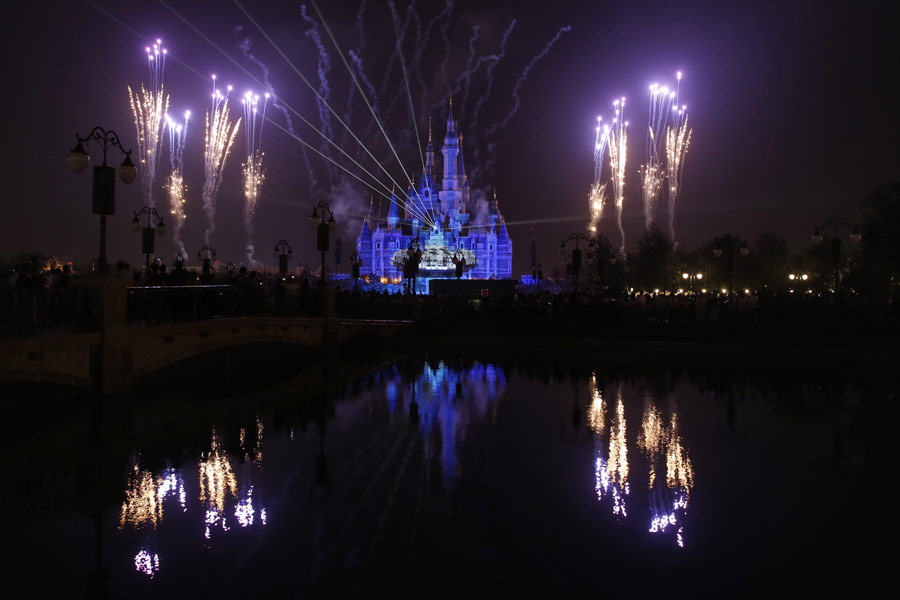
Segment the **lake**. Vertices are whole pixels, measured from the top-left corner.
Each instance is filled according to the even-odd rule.
[[[319,373],[324,385],[284,389],[275,403],[261,389],[252,400],[230,399],[222,411],[217,400],[134,396],[132,409],[111,411],[100,428],[100,451],[66,451],[67,437],[86,439],[90,418],[77,410],[39,435],[50,459],[17,458],[2,488],[7,574],[31,585],[35,594],[81,595],[107,589],[112,597],[368,597],[374,594],[413,598],[522,593],[639,597],[651,594],[686,596],[743,596],[779,590],[797,593],[874,590],[890,574],[894,500],[897,405],[893,386],[877,378],[818,372],[628,368],[580,357],[570,359],[480,358],[428,354],[389,361],[349,379]],[[27,426],[18,418],[7,424],[12,430]]]

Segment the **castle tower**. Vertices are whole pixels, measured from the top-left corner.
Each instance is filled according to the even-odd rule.
[[[439,195],[441,210],[446,214],[451,216],[457,214],[461,207],[463,194],[459,169],[460,164],[459,159],[461,148],[452,111],[452,96],[448,113],[447,129],[442,148],[443,162],[443,179]]]
[[[398,207],[399,203],[394,189],[392,191],[391,206],[390,206],[387,218],[387,223],[389,228],[393,229],[397,227],[399,222],[399,218]]]

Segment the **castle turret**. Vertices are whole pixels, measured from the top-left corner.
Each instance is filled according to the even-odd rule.
[[[448,112],[447,131],[444,139],[442,151],[444,162],[442,189],[444,191],[454,191],[459,189],[459,182],[457,178],[457,156],[459,148],[452,108],[452,96],[451,98]]]
[[[463,134],[459,131],[458,138],[458,143],[459,151],[457,157],[457,176],[460,182],[460,186],[461,196],[459,206],[453,208],[458,208],[460,213],[465,213],[470,197],[470,189],[464,163],[463,140]]]
[[[388,214],[387,219],[388,227],[392,229],[397,228],[399,221],[399,214],[398,210],[399,202],[394,189],[392,190],[391,205]]]

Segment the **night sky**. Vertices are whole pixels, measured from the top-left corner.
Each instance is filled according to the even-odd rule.
[[[813,226],[836,215],[859,221],[864,193],[883,180],[900,177],[898,49],[889,3],[688,1],[649,3],[598,2],[456,1],[450,18],[438,20],[417,64],[414,60],[416,19],[412,20],[404,46],[419,133],[424,136],[429,114],[435,118],[434,137],[443,139],[448,91],[441,69],[446,51],[439,30],[445,26],[452,49],[445,67],[452,87],[466,68],[473,28],[479,26],[475,58],[495,53],[512,19],[517,19],[476,124],[471,116],[487,85],[487,60],[455,94],[455,115],[464,134],[467,166],[478,190],[495,188],[514,243],[514,275],[529,270],[529,241],[534,234],[544,266],[557,264],[559,239],[587,226],[587,192],[592,180],[594,128],[598,114],[609,120],[613,98],[628,96],[629,145],[624,224],[629,252],[643,231],[637,169],[643,158],[649,83],[673,83],[676,70],[684,71],[680,98],[688,106],[693,132],[676,219],[676,237],[689,249],[727,231],[751,240],[765,230],[784,235],[795,252],[806,247]],[[28,250],[82,263],[96,255],[99,224],[90,211],[91,174],[72,175],[64,164],[77,132],[86,135],[95,124],[116,130],[137,154],[137,141],[125,87],[149,81],[144,46],[159,36],[169,52],[165,79],[174,116],[189,108],[194,115],[185,149],[188,216],[183,238],[192,257],[202,244],[205,218],[201,208],[203,113],[209,105],[210,73],[239,92],[263,88],[160,2],[136,0],[125,3],[96,0],[103,12],[83,1],[20,4],[8,10],[3,46],[7,72],[4,176],[1,191],[5,209],[0,232],[0,257]],[[300,143],[266,123],[263,144],[267,177],[254,225],[258,259],[271,263],[271,248],[279,238],[288,238],[302,263],[317,265],[313,232],[306,220],[314,203],[324,199],[338,206],[339,233],[344,241],[344,271],[368,203],[369,189],[308,153],[316,184],[312,186]],[[243,56],[238,44],[249,37],[253,54],[267,66],[275,95],[320,127],[315,97],[238,7],[230,2],[168,2],[169,6],[259,80],[263,70]],[[245,2],[243,6],[308,79],[317,85],[318,54],[299,2]],[[239,168],[245,150],[240,136],[228,162],[218,199],[213,243],[221,260],[243,262],[245,238]],[[370,0],[363,16],[363,71],[378,89],[396,41],[386,3]],[[378,108],[383,111],[397,97],[385,126],[408,170],[421,173],[402,75],[396,62]],[[127,227],[133,213],[146,203],[137,184],[117,184],[117,212],[109,221],[108,259],[141,264],[140,238]],[[320,0],[319,6],[345,54],[360,44],[356,23],[360,3]],[[404,177],[357,93],[350,107],[350,124],[399,182]],[[343,117],[352,83],[322,25],[318,27],[331,62],[327,77],[331,103]],[[533,67],[519,89],[520,107],[505,126],[488,136],[492,125],[503,121],[514,106],[513,88],[528,63],[565,26],[571,26]],[[422,29],[445,8],[444,2],[417,2],[415,9]],[[353,156],[363,156],[333,118],[334,139]],[[322,140],[295,117],[292,124],[298,136],[319,149]],[[619,244],[613,209],[608,207],[601,231]],[[174,253],[171,233],[157,242],[158,254],[171,264]],[[405,0],[397,2],[401,28],[408,15]],[[270,104],[268,115],[283,127],[287,122]],[[230,103],[235,116],[241,113],[237,97]],[[92,147],[92,164],[98,164],[99,153]],[[160,189],[156,206],[167,205]]]

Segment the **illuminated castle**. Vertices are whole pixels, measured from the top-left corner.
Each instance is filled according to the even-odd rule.
[[[509,279],[512,271],[512,244],[499,208],[495,191],[486,209],[476,218],[477,208],[471,198],[463,159],[462,134],[458,133],[453,117],[451,100],[447,123],[447,129],[441,152],[443,156],[443,176],[439,191],[435,181],[435,156],[430,125],[424,172],[417,189],[411,181],[405,203],[393,193],[387,217],[372,214],[372,204],[357,241],[357,252],[362,261],[360,275],[396,281],[403,276],[403,261],[411,245],[417,244],[422,253],[418,277],[455,277],[455,258],[465,258],[464,279]],[[401,202],[404,207],[403,217],[398,213]]]

